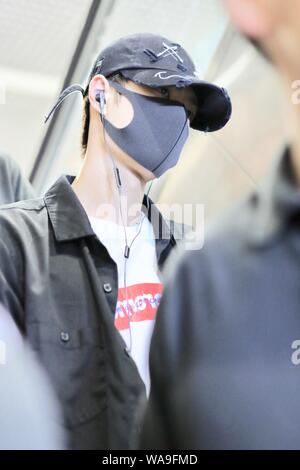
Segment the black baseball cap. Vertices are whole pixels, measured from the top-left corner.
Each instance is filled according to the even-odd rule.
[[[154,88],[169,86],[183,87],[192,86],[197,97],[197,113],[191,124],[192,128],[207,132],[219,130],[227,123],[230,118],[232,109],[230,98],[226,90],[206,81],[201,80],[196,70],[195,65],[190,56],[180,44],[175,43],[160,35],[149,33],[136,33],[119,39],[112,43],[99,54],[89,77],[88,84],[95,74],[101,74],[107,77],[119,72],[126,78],[136,83]],[[87,93],[88,86],[84,92]]]
[[[101,74],[108,78],[113,75],[120,73],[124,78],[129,79],[138,84],[156,88],[171,86],[181,88],[192,86],[197,98],[197,110],[196,115],[190,124],[192,128],[202,131],[209,132],[218,130],[225,126],[230,118],[232,110],[230,97],[225,89],[200,79],[194,63],[189,55],[180,44],[172,42],[163,36],[151,33],[137,33],[120,38],[112,43],[99,54],[95,62],[88,79],[85,90],[79,85],[72,85],[62,92],[56,104],[47,116],[46,121],[68,94],[77,91],[82,92],[83,96],[87,95],[90,81],[96,74]]]

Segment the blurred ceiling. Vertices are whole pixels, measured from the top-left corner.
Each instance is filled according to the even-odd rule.
[[[43,134],[42,122],[44,114],[59,91],[69,66],[79,37],[89,9],[91,4],[91,0],[42,0],[0,0],[0,87],[2,91],[2,103],[0,107],[0,152],[9,153],[18,160],[25,173],[29,173]]]
[[[83,25],[92,0],[42,0],[16,0],[12,1],[6,0],[0,0],[0,19],[1,23],[0,32],[0,75],[11,73],[13,85],[16,83],[14,76],[18,77],[19,86],[22,87],[23,75],[32,77],[38,83],[40,79],[47,80],[48,78],[55,83],[63,77],[68,66]],[[35,94],[35,87],[28,82],[28,91]],[[11,83],[7,80],[7,89],[11,90]]]

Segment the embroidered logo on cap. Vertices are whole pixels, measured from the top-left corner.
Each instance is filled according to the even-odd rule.
[[[165,43],[163,43],[164,48],[161,52],[157,54],[158,57],[163,56],[161,57],[166,57],[171,55],[175,60],[181,63],[183,63],[183,59],[180,56],[177,51],[180,46],[178,45],[176,45],[170,46]]]
[[[163,48],[160,52],[156,53],[152,50],[147,48],[143,51],[150,57],[151,61],[156,61],[169,56],[173,57],[176,61],[177,62],[183,63],[183,58],[179,55],[178,50],[181,46],[179,44],[175,44],[169,45],[164,42],[163,43]]]

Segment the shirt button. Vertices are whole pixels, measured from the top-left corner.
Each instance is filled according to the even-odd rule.
[[[105,283],[104,285],[103,283],[103,288],[106,293],[108,293],[112,291],[112,287],[111,287],[110,283]]]
[[[66,332],[61,332],[60,335],[61,341],[66,342],[68,342],[70,338],[69,334]]]

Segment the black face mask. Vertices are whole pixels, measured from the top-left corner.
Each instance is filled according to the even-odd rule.
[[[134,113],[133,119],[128,126],[120,129],[116,127],[105,118],[104,123],[105,130],[114,142],[125,152],[145,168],[149,170],[157,177],[161,176],[165,172],[176,164],[189,134],[188,116],[184,106],[175,101],[167,99],[142,95],[129,90],[117,83],[109,81],[111,86],[128,98],[133,107]]]

